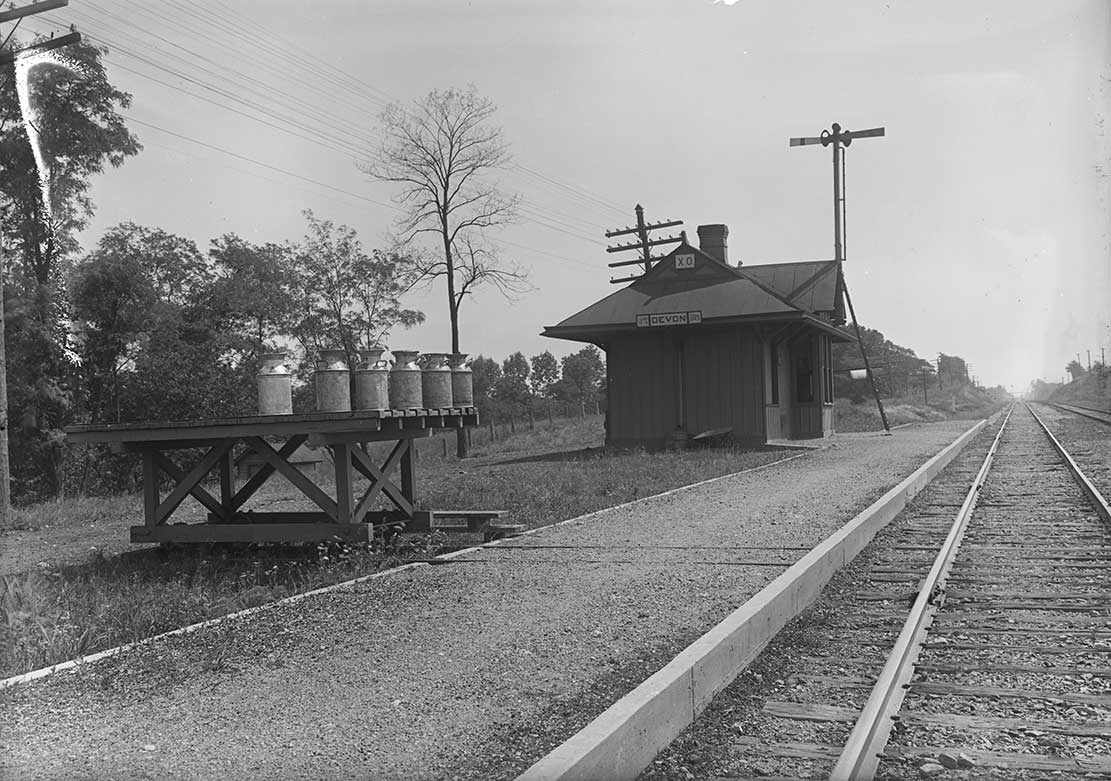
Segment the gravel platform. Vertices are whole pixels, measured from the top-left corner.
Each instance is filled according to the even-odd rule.
[[[420,567],[270,609],[190,635],[160,640],[111,659],[0,692],[0,777],[37,778],[512,778],[642,681],[822,540],[967,429],[968,420],[900,428],[892,438],[873,433],[836,435],[827,447],[781,465],[742,474],[463,554],[439,565]]]

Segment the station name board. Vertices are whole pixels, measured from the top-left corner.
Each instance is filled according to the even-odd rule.
[[[636,320],[637,327],[652,327],[702,324],[702,314],[700,310],[694,311],[637,315]]]

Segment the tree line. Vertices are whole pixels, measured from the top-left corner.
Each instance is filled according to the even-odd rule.
[[[13,466],[13,483],[20,495],[50,496],[62,491],[117,490],[130,488],[135,476],[133,459],[111,457],[104,450],[86,449],[75,464],[73,453],[62,448],[61,427],[67,424],[193,419],[255,414],[255,381],[261,354],[281,349],[290,351],[298,376],[307,380],[315,357],[323,348],[341,348],[354,367],[362,350],[387,340],[392,329],[422,323],[424,313],[401,306],[400,298],[409,285],[406,259],[382,250],[364,251],[354,230],[304,212],[308,230],[302,242],[256,244],[232,233],[213,240],[205,254],[189,239],[128,222],[109,229],[94,250],[74,261],[58,287],[66,292],[67,330],[62,392],[52,395],[50,408],[24,382],[11,382],[10,405],[21,425],[13,426],[13,450],[22,456]],[[311,385],[298,383],[294,409],[312,410]]]
[[[920,358],[913,350],[890,341],[881,331],[861,326],[861,336],[881,396],[904,397],[921,394],[926,398],[935,390],[951,390],[972,384],[967,362],[959,356],[940,353],[935,360]],[[865,367],[859,342],[854,339],[850,342],[835,343],[832,348],[834,375],[834,391],[836,397],[849,398],[856,402],[862,401],[871,394],[867,379],[854,379],[848,372]]]
[[[577,352],[558,360],[549,350],[528,358],[521,352],[514,352],[500,363],[495,359],[479,355],[470,360],[476,405],[482,417],[491,420],[514,422],[545,416],[551,419],[555,417],[584,416],[589,413],[599,413],[606,405],[605,365],[601,352],[592,345],[587,345]]]

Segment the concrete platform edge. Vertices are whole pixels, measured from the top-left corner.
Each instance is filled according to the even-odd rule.
[[[717,693],[730,684],[786,623],[812,603],[835,572],[851,560],[988,424],[983,420],[976,423],[884,495],[838,530],[632,691],[520,775],[516,781],[546,781],[578,779],[635,779],[660,751],[692,723]]]

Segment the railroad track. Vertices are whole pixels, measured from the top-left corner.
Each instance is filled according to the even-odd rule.
[[[836,590],[777,637],[779,661],[762,668],[759,661],[706,714],[717,726],[696,726],[646,772],[644,778],[699,777],[698,766],[704,764],[706,775],[721,778],[1087,778],[1111,776],[1111,513],[1102,497],[1027,406],[1015,406],[992,442],[961,458],[853,564],[853,577],[830,584]],[[760,670],[783,677],[763,682]]]
[[[1111,425],[1111,411],[1083,406],[1050,402],[1043,402],[1052,407]]]

